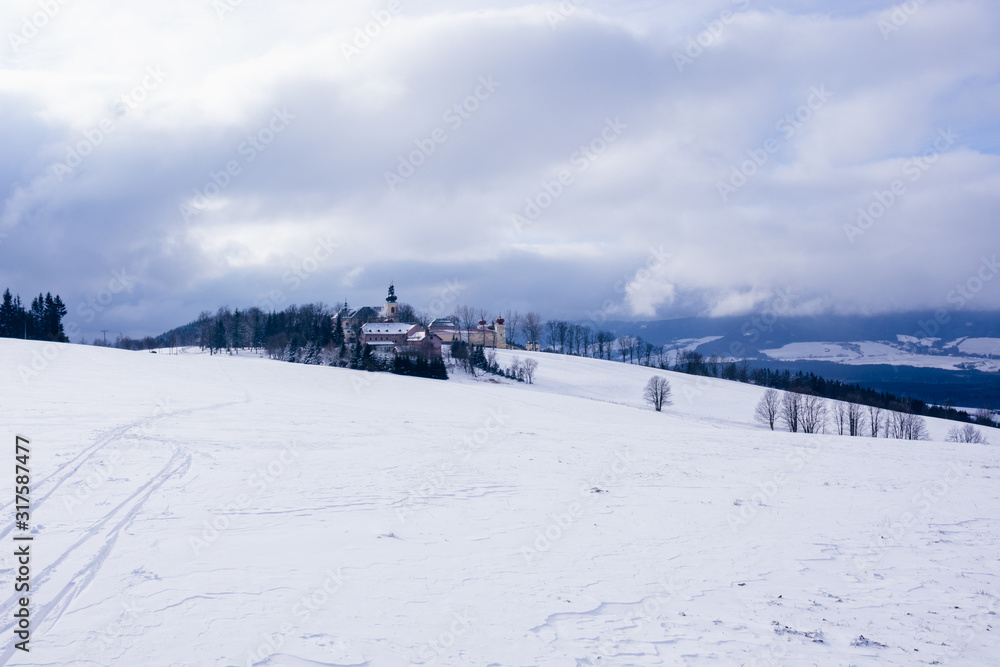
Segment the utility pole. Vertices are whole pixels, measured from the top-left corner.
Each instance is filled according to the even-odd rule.
[[[106,337],[108,330],[102,330],[102,331],[104,338],[104,346],[108,345],[107,344]]]

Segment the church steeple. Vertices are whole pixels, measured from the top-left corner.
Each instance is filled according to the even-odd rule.
[[[391,280],[384,309],[385,317],[386,322],[396,322],[398,315],[398,306],[393,283]]]

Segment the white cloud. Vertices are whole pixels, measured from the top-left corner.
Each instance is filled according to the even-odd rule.
[[[362,290],[380,267],[419,266],[427,285],[458,277],[469,285],[469,299],[526,304],[554,316],[572,318],[611,302],[636,317],[664,317],[679,308],[722,315],[759,307],[774,291],[793,286],[810,309],[877,310],[943,306],[946,293],[977,265],[1000,210],[1000,163],[995,121],[1000,98],[994,85],[1000,55],[995,4],[984,0],[925,5],[886,40],[877,25],[890,2],[776,2],[766,8],[734,2],[588,4],[552,28],[545,15],[554,5],[492,2],[476,10],[450,2],[408,5],[348,63],[341,48],[384,2],[337,6],[315,0],[244,3],[220,21],[209,3],[192,0],[125,5],[99,0],[86,6],[70,3],[18,51],[0,49],[0,134],[6,157],[0,168],[1,282],[67,292],[118,263],[148,266],[148,281],[176,299],[234,304],[259,291],[247,274],[267,284],[286,259],[307,250],[318,231],[336,234],[344,255],[330,261],[331,280]],[[274,108],[287,108],[296,117],[192,223],[185,223],[177,208],[231,159],[244,160],[237,147],[265,125]],[[52,183],[48,168],[108,114],[114,101],[140,83],[151,65],[169,74],[62,183]],[[843,229],[892,182],[950,126],[960,137],[852,244]],[[741,11],[681,73],[672,57],[726,8]],[[385,174],[440,129],[444,137],[393,193],[386,187]],[[510,220],[565,171],[571,178],[527,229],[515,230]],[[446,116],[490,74],[502,85],[454,124]],[[774,149],[723,202],[718,186],[772,141]],[[598,140],[608,119],[620,118],[628,127],[593,160],[580,160],[581,149]],[[832,93],[789,133],[781,121],[807,105],[816,86]],[[0,20],[16,28],[38,5],[17,0],[0,8]],[[673,258],[637,281],[650,247],[666,247]],[[585,292],[551,279],[558,268],[589,279]],[[983,290],[976,305],[1000,308],[1000,292]],[[529,266],[534,275],[497,280]],[[165,312],[176,324],[189,314]]]

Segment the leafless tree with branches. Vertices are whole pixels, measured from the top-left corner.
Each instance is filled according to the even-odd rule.
[[[779,392],[774,389],[767,389],[756,407],[754,418],[760,423],[768,425],[771,430],[774,430],[774,426],[777,420],[781,403]]]
[[[988,444],[988,440],[983,435],[980,431],[970,424],[965,424],[964,426],[951,429],[948,434],[947,440],[951,442],[975,444]]]
[[[658,412],[662,410],[663,405],[671,405],[671,388],[669,382],[661,376],[654,376],[649,379],[644,389],[644,397],[654,408]]]

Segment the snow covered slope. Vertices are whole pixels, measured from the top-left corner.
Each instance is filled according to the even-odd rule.
[[[32,652],[13,651],[12,523],[3,521],[1,664],[32,665],[569,665],[992,665],[999,653],[994,625],[1000,592],[1000,503],[996,447],[773,433],[749,421],[761,390],[735,383],[671,374],[675,404],[656,414],[640,401],[650,369],[539,353],[536,386],[457,379],[443,382],[227,356],[150,354],[0,339],[0,425],[12,459],[15,432],[32,440]],[[12,519],[12,460],[3,512]],[[942,438],[949,424],[928,423],[933,437]]]
[[[1000,372],[1000,361],[989,356],[998,354],[1000,340],[991,338],[967,339],[956,341],[934,348],[940,339],[917,339],[913,337],[899,335],[899,342],[885,342],[863,341],[844,343],[822,342],[797,342],[787,344],[779,348],[761,350],[762,354],[779,361],[826,361],[852,365],[865,365],[882,364],[951,370],[976,370],[988,373]]]

